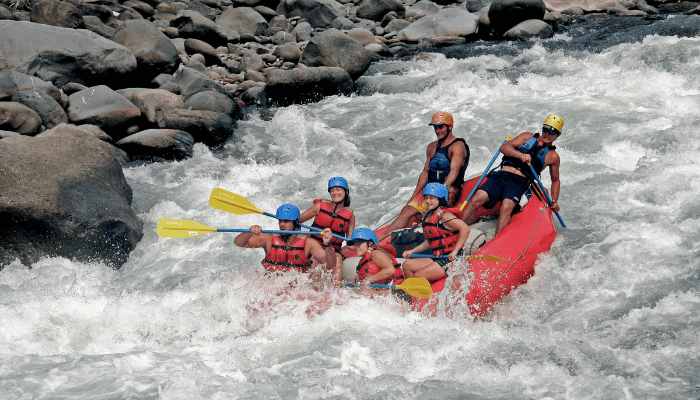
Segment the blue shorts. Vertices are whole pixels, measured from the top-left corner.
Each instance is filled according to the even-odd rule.
[[[529,182],[528,178],[504,171],[496,171],[488,176],[488,181],[478,188],[488,193],[489,201],[483,206],[486,208],[492,208],[498,202],[507,199],[514,201],[516,205],[519,204],[521,197],[529,188]]]

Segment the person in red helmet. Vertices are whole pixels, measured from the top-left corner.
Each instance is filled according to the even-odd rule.
[[[451,206],[458,200],[464,180],[464,176],[469,162],[470,152],[469,147],[464,139],[453,135],[454,119],[451,113],[440,111],[433,114],[429,126],[433,127],[437,139],[427,145],[426,152],[426,160],[415,188],[408,203],[403,208],[397,217],[392,221],[381,240],[395,230],[407,227],[412,219],[420,213],[425,211],[422,192],[427,183],[437,183],[444,184],[448,190],[447,206]]]

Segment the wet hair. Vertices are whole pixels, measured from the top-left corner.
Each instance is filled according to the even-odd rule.
[[[448,205],[447,200],[443,199],[444,198],[439,198],[439,206],[443,207],[447,207]]]
[[[345,190],[345,196],[343,202],[343,206],[345,207],[349,207],[351,203],[351,201],[349,191]]]

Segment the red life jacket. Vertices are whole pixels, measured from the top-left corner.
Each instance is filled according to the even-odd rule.
[[[317,199],[313,203],[319,202],[319,211],[314,220],[312,226],[322,229],[330,228],[333,233],[343,236],[348,236],[350,228],[350,223],[354,213],[348,208],[342,208],[336,211],[337,207],[342,207],[330,201]],[[333,236],[329,244],[339,250],[343,241]]]
[[[269,271],[287,271],[296,270],[302,272],[306,272],[311,265],[311,260],[306,256],[305,247],[307,236],[295,236],[286,242],[280,235],[272,235],[272,245],[270,251],[266,253],[265,257],[261,263],[264,268]]]
[[[459,236],[458,232],[447,229],[440,221],[440,216],[438,212],[441,208],[440,206],[437,210],[429,211],[422,221],[423,233],[431,248],[433,254],[437,256],[447,254],[453,251],[458,240]],[[443,212],[451,212],[451,209],[443,209]]]
[[[361,281],[365,280],[368,276],[372,276],[382,270],[371,258],[371,253],[369,250],[360,260],[356,268],[358,279]],[[390,257],[395,269],[393,277],[380,281],[376,281],[373,283],[381,283],[379,284],[389,283],[395,279],[404,277],[400,268],[400,263],[394,257]],[[378,251],[376,249],[372,251]]]

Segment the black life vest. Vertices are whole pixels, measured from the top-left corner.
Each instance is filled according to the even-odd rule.
[[[450,171],[450,167],[449,148],[454,144],[461,141],[465,147],[465,159],[463,164],[455,181],[454,186],[461,186],[464,180],[465,173],[469,160],[469,149],[463,138],[457,138],[445,147],[441,147],[442,144],[439,140],[437,144],[437,149],[435,153],[431,158],[429,162],[428,179],[428,183],[436,182],[444,184],[446,178]]]
[[[523,144],[517,147],[518,151],[531,155],[531,165],[539,176],[544,168],[546,156],[550,150],[555,150],[556,146],[549,144],[539,145],[537,139],[539,136],[539,132]],[[519,169],[524,175],[529,177],[532,175],[529,166],[516,157],[504,156],[502,160],[502,166],[510,166]]]

